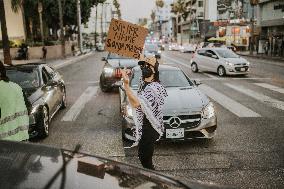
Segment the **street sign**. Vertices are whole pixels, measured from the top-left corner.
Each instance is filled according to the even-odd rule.
[[[105,46],[105,49],[110,52],[118,54],[122,56],[131,57],[137,59],[138,59],[143,50],[145,39],[148,33],[147,29],[141,26],[124,21],[116,19],[112,19],[111,22],[109,29],[108,35]]]

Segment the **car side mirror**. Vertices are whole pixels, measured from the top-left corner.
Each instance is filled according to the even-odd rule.
[[[201,85],[202,84],[200,80],[193,80],[194,84],[197,86]]]
[[[53,80],[49,80],[46,85],[47,86],[54,86],[58,84],[57,82]]]
[[[101,61],[102,59],[102,61],[106,61],[106,57],[102,57]]]
[[[123,82],[122,81],[118,81],[116,82],[111,86],[115,87],[119,87],[120,88],[124,91],[125,90],[123,86]]]

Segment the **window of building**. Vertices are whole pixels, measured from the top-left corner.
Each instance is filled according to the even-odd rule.
[[[198,7],[203,7],[203,1],[198,1]]]

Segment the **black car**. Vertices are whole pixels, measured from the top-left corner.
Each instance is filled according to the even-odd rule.
[[[100,76],[100,87],[103,92],[108,92],[112,90],[112,89],[116,87],[114,84],[118,81],[121,80],[121,76],[120,69],[126,68],[125,67],[130,69],[131,68],[137,65],[138,65],[138,61],[134,59],[117,55],[112,53],[110,53],[106,56],[108,57],[103,57],[102,60],[105,61],[105,64],[103,68],[102,72]]]
[[[48,65],[39,63],[35,63],[33,64],[29,64],[13,66],[6,66],[8,76],[11,81],[16,83],[22,87],[23,91],[29,102],[28,109],[30,120],[29,132],[30,138],[39,137],[43,138],[49,135],[49,125],[52,118],[55,114],[60,108],[65,108],[67,104],[66,101],[66,91],[64,82],[60,74]]]
[[[148,170],[139,168],[99,157],[78,153],[79,145],[72,151],[34,144],[14,142],[4,141],[0,141],[0,188],[6,189],[21,188],[43,188],[47,189],[51,188],[72,189],[84,188],[112,189],[128,188],[131,189],[141,188],[146,189],[177,189],[196,188],[200,189],[215,188],[219,188],[216,184],[205,184],[200,182],[188,182],[186,185],[179,181],[170,177]]]

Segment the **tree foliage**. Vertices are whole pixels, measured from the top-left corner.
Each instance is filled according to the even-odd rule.
[[[155,2],[157,7],[163,8],[164,6],[164,1],[162,0],[156,0],[156,2]]]
[[[120,4],[118,1],[119,0],[113,0],[113,4],[116,9],[117,15],[118,13],[118,18],[121,19],[121,15]]]

